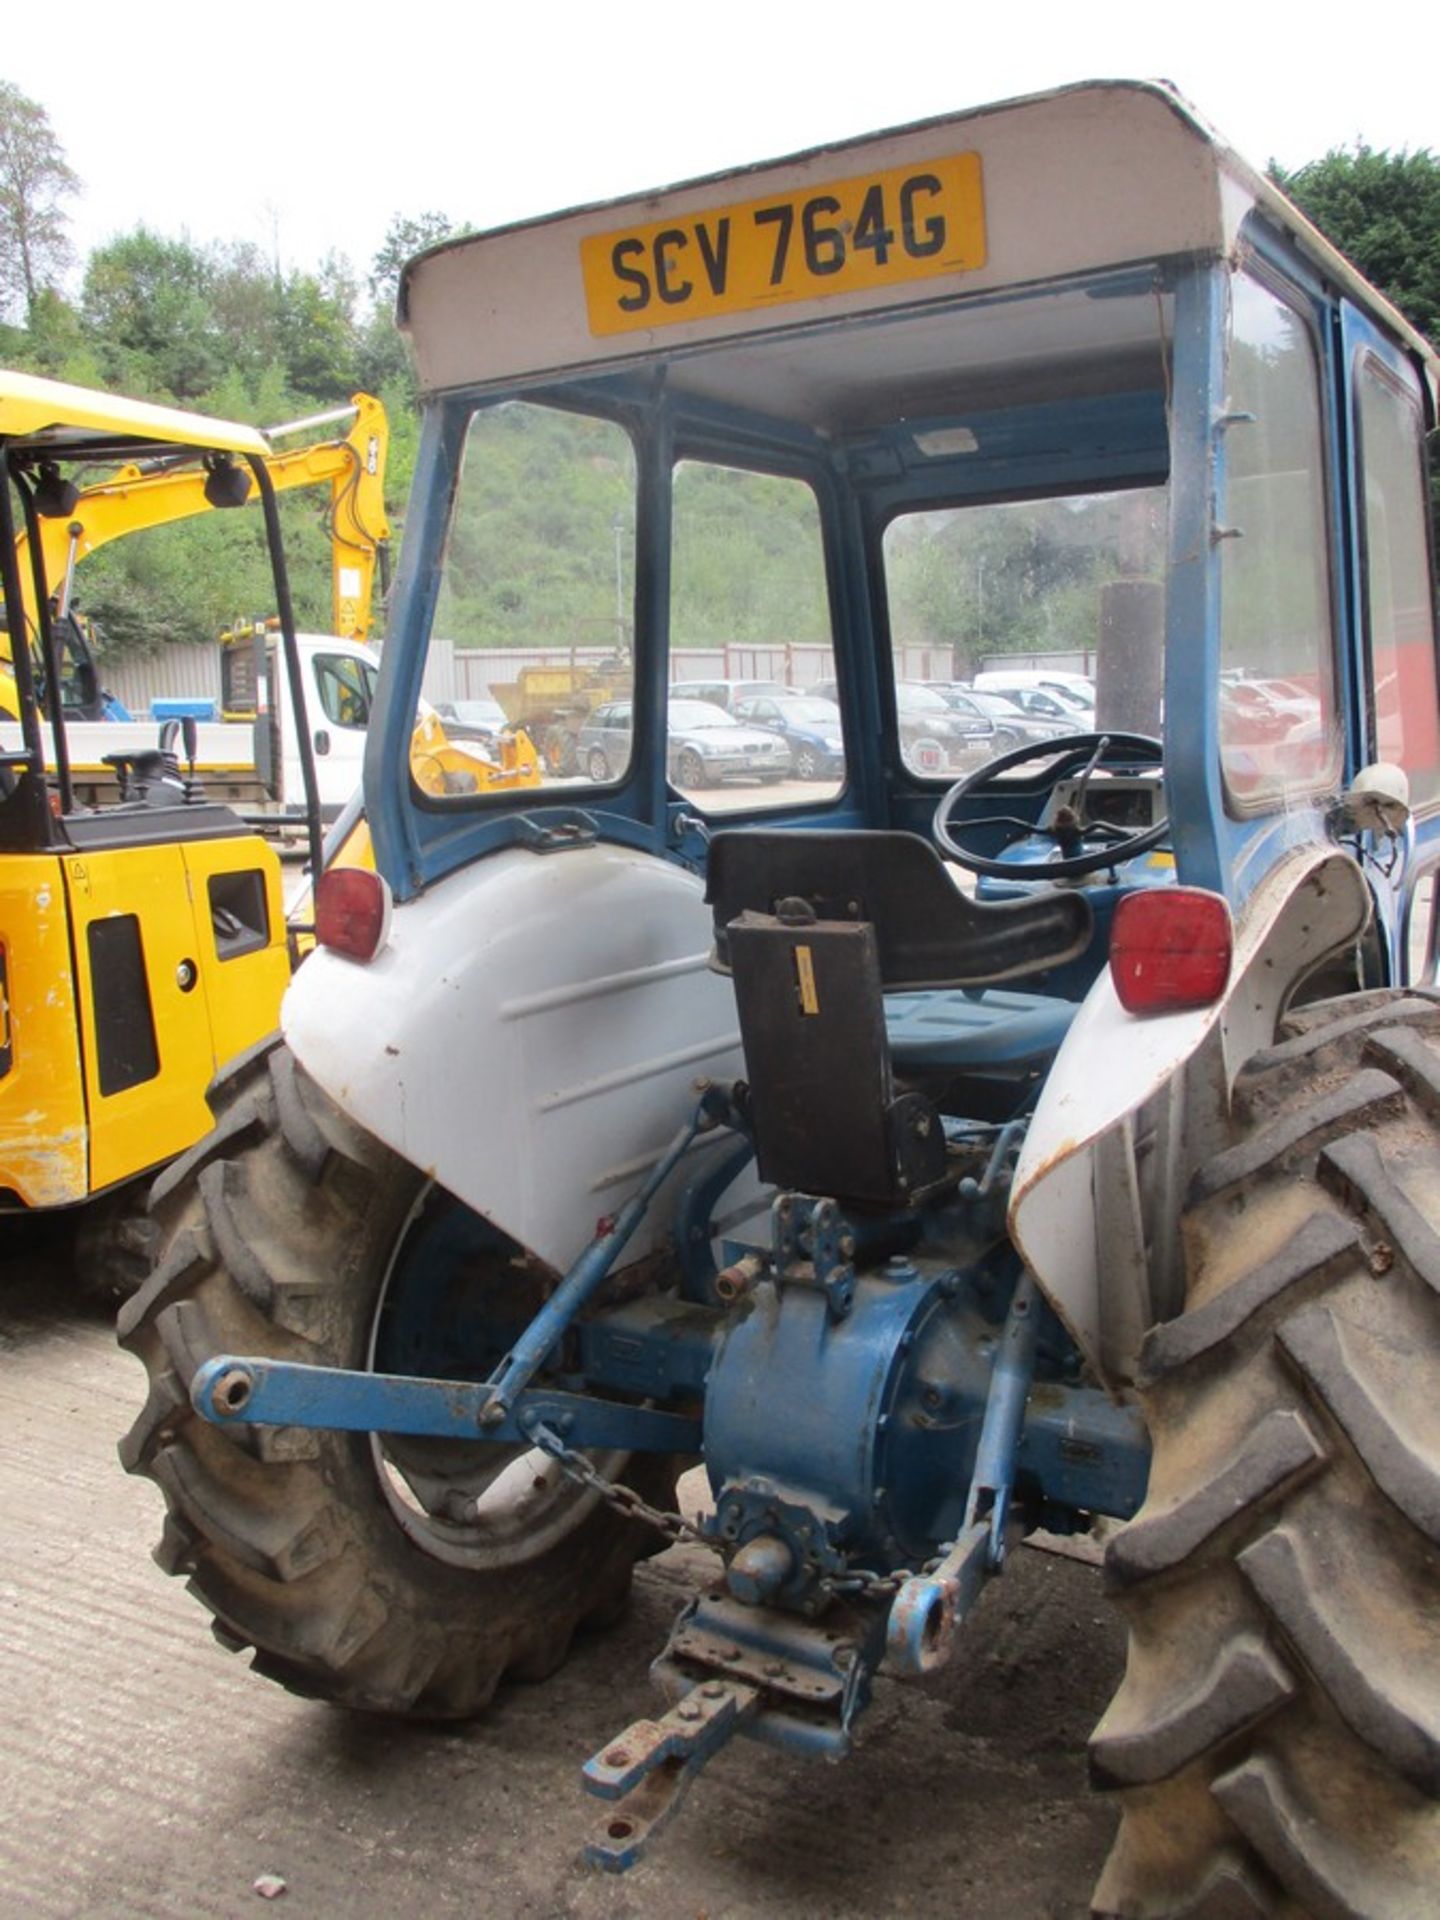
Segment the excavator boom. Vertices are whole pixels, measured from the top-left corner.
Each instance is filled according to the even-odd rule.
[[[267,430],[267,440],[355,412],[346,436],[271,454],[266,462],[276,492],[329,484],[328,518],[332,550],[332,631],[339,637],[364,642],[371,626],[375,569],[390,535],[382,497],[389,428],[380,400],[360,392],[342,412]],[[214,458],[202,465],[171,459],[128,464],[97,485],[83,489],[71,515],[39,520],[46,580],[61,588],[62,612],[68,604],[76,564],[116,538],[211,511]],[[233,473],[248,485],[248,505],[259,498],[252,478],[237,466]],[[26,592],[34,591],[25,568]]]

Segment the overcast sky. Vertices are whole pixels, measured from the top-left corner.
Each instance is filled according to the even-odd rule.
[[[11,0],[0,40],[0,75],[41,104],[84,187],[72,206],[72,233],[81,252],[142,223],[165,235],[254,242],[290,266],[313,266],[333,248],[364,272],[393,215],[438,211],[481,228],[792,151],[833,139],[1091,77],[1170,78],[1250,161],[1296,166],[1338,145],[1440,150],[1436,92],[1440,34],[1432,5],[1403,1],[1362,19],[1260,1],[1209,0],[1203,5],[991,0],[801,5],[782,0],[604,0],[580,10],[560,0],[390,0],[382,8],[359,0],[134,1],[129,7],[72,0],[61,11]]]

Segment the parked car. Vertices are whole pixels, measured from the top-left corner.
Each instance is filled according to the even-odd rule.
[[[1094,709],[1057,690],[1019,682],[992,680],[985,675],[985,685],[981,687],[977,676],[976,690],[997,693],[1010,700],[1030,717],[1063,723],[1066,732],[1085,731],[1094,728]]]
[[[691,699],[671,699],[668,708],[667,775],[675,785],[687,790],[712,785],[733,777],[751,777],[770,784],[785,779],[790,771],[790,753],[784,741],[775,733],[740,724],[713,703]],[[601,784],[617,776],[630,761],[633,704],[628,700],[607,703],[593,710],[577,737],[578,764],[591,780]]]
[[[962,694],[994,722],[996,729],[994,752],[999,754],[1025,744],[1052,739],[1077,730],[1076,722],[1028,713],[1011,698],[988,689],[983,690],[961,683],[950,690]]]
[[[1237,678],[1222,682],[1220,691],[1222,719],[1228,738],[1239,740],[1275,740],[1287,738],[1301,728],[1317,731],[1321,717],[1321,704],[1317,694],[1293,681],[1280,678]]]
[[[492,750],[508,723],[501,704],[490,696],[437,703],[436,710],[449,738],[453,740],[476,740]]]
[[[1070,722],[1073,730],[1087,730],[1093,726],[1095,707],[1095,685],[1088,676],[1056,670],[992,669],[975,674],[972,684],[977,691],[995,692],[1016,702],[1026,712],[1040,717],[1065,719]]]
[[[682,679],[672,683],[672,695],[709,702],[732,714],[739,701],[762,695],[776,696],[793,693],[797,690],[775,680],[755,679],[693,681]]]
[[[844,770],[844,754],[840,712],[835,702],[808,694],[782,693],[749,696],[736,702],[732,712],[738,721],[778,732],[789,750],[791,774],[800,779],[824,779],[840,777]]]
[[[969,713],[955,710],[937,690],[919,682],[897,681],[896,700],[901,746],[907,761],[921,772],[942,772],[962,761],[973,761],[994,755],[995,722],[977,710]]]
[[[961,763],[971,765],[996,754],[994,722],[984,715],[954,712],[936,689],[922,682],[900,681],[896,683],[898,730],[905,761],[912,769],[927,774],[941,774]],[[834,701],[838,684],[832,680],[820,683],[813,691],[817,696]]]

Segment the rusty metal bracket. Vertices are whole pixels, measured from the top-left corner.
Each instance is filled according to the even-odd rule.
[[[930,1674],[946,1664],[953,1653],[958,1628],[975,1603],[990,1568],[990,1536],[988,1520],[971,1524],[931,1574],[913,1577],[902,1586],[891,1609],[887,1626],[886,1656],[892,1670],[909,1675]]]
[[[613,1872],[624,1872],[638,1861],[652,1837],[674,1816],[698,1771],[759,1707],[760,1689],[736,1682],[712,1680],[690,1689],[660,1720],[638,1720],[584,1765],[583,1780],[588,1791],[610,1802],[584,1852],[589,1863]]]

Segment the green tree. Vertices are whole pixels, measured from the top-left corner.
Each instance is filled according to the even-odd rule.
[[[80,305],[86,331],[95,346],[106,383],[124,393],[192,405],[222,377],[226,367],[213,298],[214,274],[204,252],[186,241],[164,239],[142,226],[90,254]]]
[[[284,414],[343,402],[356,389],[363,337],[353,317],[359,289],[346,264],[331,257],[315,272],[279,273],[253,245],[233,243],[198,248],[185,240],[165,239],[142,227],[91,254],[82,295],[83,320],[107,383],[127,392],[203,408],[216,405],[211,397],[223,390],[230,415],[269,423]],[[256,404],[236,406],[236,380]]]
[[[461,236],[472,231],[468,223],[457,223],[447,215],[433,210],[414,216],[394,214],[379,249],[373,257],[369,277],[370,292],[377,305],[394,309],[402,268],[413,255],[444,240]]]
[[[61,202],[79,189],[79,180],[67,163],[44,109],[9,82],[0,80],[0,316],[21,307],[31,317],[41,294],[51,288],[70,261],[71,251]]]
[[[1428,150],[1393,153],[1358,143],[1351,149],[1333,148],[1320,159],[1287,173],[1272,163],[1271,176],[1313,222],[1429,339],[1440,342],[1440,161]]]

